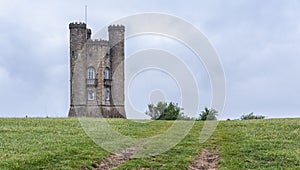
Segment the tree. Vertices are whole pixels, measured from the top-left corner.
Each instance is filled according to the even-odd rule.
[[[163,113],[160,115],[159,120],[176,120],[180,114],[181,108],[177,105],[179,104],[175,104],[171,102],[170,102],[167,106]]]
[[[263,119],[266,117],[262,115],[254,115],[254,113],[252,112],[248,114],[244,114],[241,116],[241,120],[245,120],[256,119]]]
[[[164,113],[167,106],[167,103],[163,102],[159,101],[161,102],[158,102],[156,106],[153,104],[148,104],[148,111],[146,111],[146,115],[150,116],[152,120],[158,120],[163,113]]]
[[[198,120],[204,120],[202,121],[209,120],[217,120],[218,111],[212,108],[210,109],[209,110],[206,106],[205,108],[201,113],[199,116],[200,116]]]
[[[185,116],[183,112],[180,111],[184,109],[180,107],[176,104],[172,102],[168,103],[164,102],[158,102],[156,106],[153,104],[148,104],[148,110],[146,111],[146,115],[150,116],[152,120],[188,120],[192,120],[192,118]]]

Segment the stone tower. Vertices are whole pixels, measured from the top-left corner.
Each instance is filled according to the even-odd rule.
[[[69,117],[81,116],[88,117],[122,118],[126,118],[124,106],[124,33],[125,29],[124,26],[118,25],[112,25],[108,27],[109,35],[109,41],[105,40],[92,40],[91,37],[92,31],[87,28],[85,23],[69,23],[70,35],[70,104]]]
[[[124,107],[124,33],[125,29],[123,25],[118,25],[116,26],[109,26],[108,29],[109,35],[109,39],[110,55],[111,59],[112,79],[112,93],[112,101],[116,109],[123,114],[125,114]]]

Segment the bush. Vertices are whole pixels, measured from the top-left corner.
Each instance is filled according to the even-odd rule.
[[[262,115],[254,115],[254,114],[252,111],[251,113],[242,115],[241,118],[241,120],[245,120],[256,119],[263,119],[266,117]]]
[[[146,115],[150,116],[152,120],[177,120],[175,119],[184,120],[191,120],[193,119],[185,115],[180,111],[184,109],[182,108],[181,108],[176,104],[172,102],[168,103],[159,101],[156,106],[153,104],[148,104],[148,110],[146,111]]]
[[[156,106],[153,104],[148,104],[148,111],[146,111],[146,115],[150,116],[152,120],[158,120],[165,111],[167,106],[167,103],[163,102],[158,102]]]
[[[210,120],[217,120],[218,111],[212,108],[210,109],[209,110],[206,106],[204,110],[204,111],[201,112],[201,114],[199,114],[199,118],[196,120],[203,120],[201,121]]]

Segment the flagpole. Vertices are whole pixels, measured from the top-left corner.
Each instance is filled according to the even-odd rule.
[[[85,22],[87,26],[87,5],[85,5]]]

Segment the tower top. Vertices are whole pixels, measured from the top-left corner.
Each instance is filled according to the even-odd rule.
[[[82,22],[73,22],[69,24],[69,29],[77,28],[81,28],[86,29],[86,23]]]
[[[125,32],[123,31],[125,31],[125,27],[122,25],[109,25],[108,27],[108,31],[112,31],[117,30]]]

